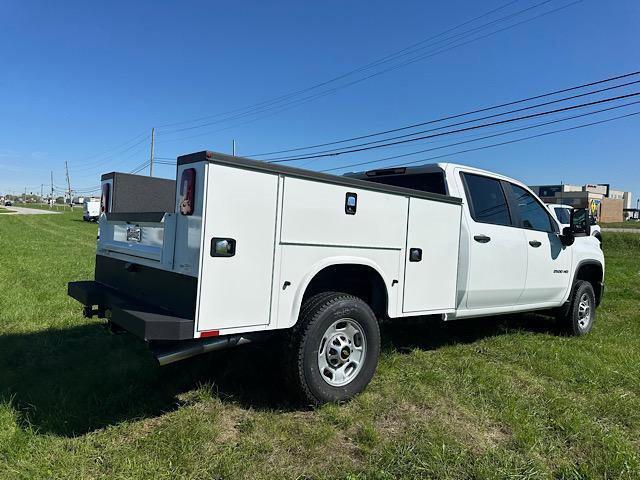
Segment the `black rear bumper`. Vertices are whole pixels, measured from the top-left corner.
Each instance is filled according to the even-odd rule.
[[[175,272],[129,262],[101,255],[96,255],[95,281],[86,281],[72,282],[68,284],[68,294],[86,307],[98,306],[98,311],[109,310],[112,322],[144,340],[179,340],[192,339],[194,335],[194,323],[197,292],[197,278]]]
[[[145,304],[137,300],[124,295],[113,288],[95,281],[81,281],[68,283],[68,295],[77,300],[82,304],[89,307],[96,306],[100,309],[110,310],[110,321],[131,333],[145,340],[185,340],[194,338],[194,320],[175,316],[168,312],[151,305]]]

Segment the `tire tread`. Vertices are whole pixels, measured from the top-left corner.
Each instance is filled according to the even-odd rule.
[[[312,406],[318,406],[322,404],[322,400],[316,397],[309,388],[304,378],[304,340],[307,336],[314,325],[316,319],[321,316],[323,312],[337,302],[344,300],[349,300],[362,303],[369,309],[371,308],[358,297],[347,293],[331,291],[326,291],[314,295],[304,302],[301,308],[298,321],[292,329],[289,339],[288,351],[291,356],[288,362],[290,372],[289,377],[291,384],[302,398],[301,399],[306,404]]]

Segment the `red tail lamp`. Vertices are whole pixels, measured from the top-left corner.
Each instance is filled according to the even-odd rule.
[[[101,203],[101,212],[103,213],[107,213],[109,212],[110,190],[110,184],[105,182],[102,186]]]
[[[195,169],[189,168],[182,172],[180,184],[180,203],[179,207],[181,215],[192,215],[194,211],[195,187],[195,180],[196,174]]]

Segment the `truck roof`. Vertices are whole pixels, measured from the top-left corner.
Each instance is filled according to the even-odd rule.
[[[353,177],[370,176],[386,174],[393,174],[395,170],[398,173],[409,174],[428,173],[438,171],[446,171],[458,168],[494,177],[500,177],[513,181],[513,179],[495,172],[482,169],[466,165],[446,162],[439,162],[435,163],[430,163],[412,166],[404,166],[400,165],[395,167],[389,168],[374,169],[370,170],[344,173],[344,176]]]

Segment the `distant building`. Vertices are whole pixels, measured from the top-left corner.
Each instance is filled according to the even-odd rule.
[[[552,184],[550,185],[529,186],[544,202],[570,205],[576,208],[589,208],[592,216],[596,217],[598,221],[603,223],[623,221],[630,212],[624,212],[631,209],[632,193],[611,189],[609,184],[588,184],[581,186],[566,184]]]

